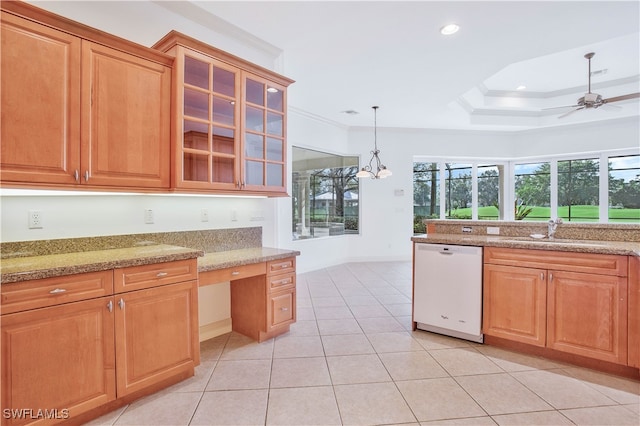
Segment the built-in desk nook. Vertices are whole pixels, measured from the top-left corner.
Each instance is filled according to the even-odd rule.
[[[0,390],[2,407],[37,411],[43,407],[59,410],[60,419],[81,423],[194,375],[194,368],[200,363],[199,342],[210,337],[203,335],[200,312],[210,311],[223,316],[228,326],[217,330],[219,335],[232,330],[261,342],[286,332],[296,317],[296,251],[262,247],[261,227],[235,229],[194,231],[0,243],[2,262],[0,266],[0,336],[2,349]],[[222,298],[214,294],[217,304],[211,304],[211,297],[201,299],[199,294],[210,288],[224,289]],[[2,419],[2,425],[15,423],[9,419]],[[76,386],[81,376],[84,386]]]

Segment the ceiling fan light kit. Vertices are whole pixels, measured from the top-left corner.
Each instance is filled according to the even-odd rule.
[[[583,56],[588,60],[588,92],[582,97],[578,99],[575,105],[569,105],[557,107],[544,108],[544,110],[563,108],[576,108],[557,117],[559,118],[563,118],[577,111],[591,108],[596,109],[607,104],[620,101],[637,98],[640,98],[640,93],[632,93],[624,95],[607,98],[605,99],[599,94],[591,92],[591,60],[595,54],[594,52],[589,52]]]

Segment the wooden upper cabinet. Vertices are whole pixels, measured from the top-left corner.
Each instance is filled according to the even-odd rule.
[[[286,192],[286,144],[285,140],[286,128],[286,105],[285,88],[266,79],[243,72],[243,95],[244,101],[242,105],[243,127],[243,180],[242,185],[244,189],[256,191],[281,192]]]
[[[175,57],[174,70],[176,83],[173,101],[175,106],[175,121],[173,161],[175,173],[172,182],[174,188],[192,190],[214,190],[220,192],[242,192],[275,196],[286,195],[286,89],[294,81],[177,32],[173,31],[153,46]]]
[[[161,53],[88,27],[22,2],[2,2],[1,101],[1,178],[3,185],[43,187],[106,188],[132,188],[155,190],[170,189],[171,100],[171,78],[173,59]]]
[[[83,105],[82,120],[82,146],[83,182],[95,185],[103,185],[168,188],[170,180],[170,115],[171,69],[162,65],[99,44],[83,41],[82,58]]]
[[[65,184],[75,184],[74,173],[80,170],[80,83],[81,39],[63,32],[47,27],[2,11],[0,75],[1,83],[1,121],[0,125],[1,133],[0,177],[2,181]]]

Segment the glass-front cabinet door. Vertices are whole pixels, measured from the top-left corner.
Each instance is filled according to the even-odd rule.
[[[175,119],[172,146],[172,189],[203,192],[274,196],[286,196],[286,110],[286,89],[295,81],[173,30],[152,47],[174,57],[175,92],[172,105]]]
[[[205,55],[186,50],[183,57],[183,80],[181,97],[183,110],[181,127],[182,155],[177,157],[179,169],[183,171],[178,183],[181,187],[236,190],[240,188],[240,154],[238,133],[240,117],[240,81],[239,70]]]
[[[285,118],[286,104],[285,87],[248,73],[243,73],[243,96],[244,100],[242,112],[243,118],[243,135],[242,139],[243,151],[243,189],[257,191],[286,192],[286,146],[285,141],[286,125]]]

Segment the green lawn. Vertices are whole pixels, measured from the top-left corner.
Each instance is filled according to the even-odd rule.
[[[598,222],[598,215],[599,211],[598,206],[571,206],[571,215],[572,221],[581,222]],[[626,223],[640,223],[640,209],[624,209],[609,209],[609,222]],[[540,207],[534,206],[532,212],[527,216],[526,220],[531,221],[547,221],[551,216],[549,207]],[[492,206],[487,207],[479,207],[478,212],[479,218],[490,220],[498,220],[498,209]],[[471,219],[471,208],[453,210],[452,216],[463,219]],[[569,207],[560,207],[557,215],[565,220],[569,218]]]

